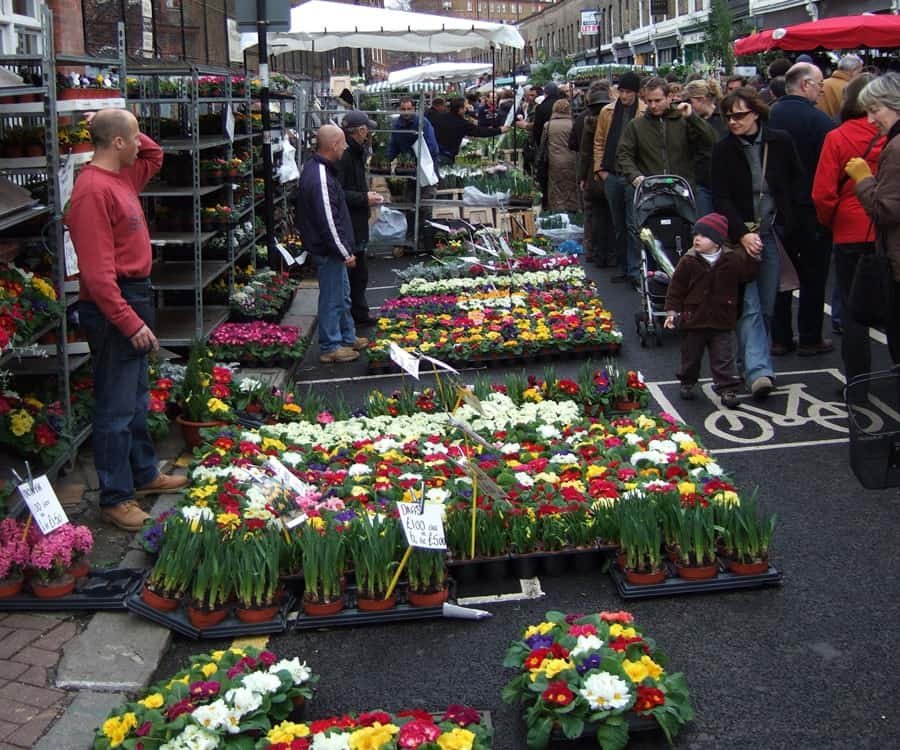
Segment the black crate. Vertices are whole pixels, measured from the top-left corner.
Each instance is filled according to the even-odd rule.
[[[55,611],[78,611],[125,610],[127,598],[140,589],[145,571],[141,569],[122,568],[108,570],[92,569],[87,577],[78,580],[73,593],[57,599],[39,599],[26,590],[16,596],[0,599],[0,611],[32,611],[36,612]]]
[[[620,597],[626,600],[630,600],[689,594],[714,593],[782,585],[782,573],[771,564],[766,572],[758,575],[742,576],[729,572],[720,559],[717,577],[706,580],[688,580],[678,577],[674,566],[670,561],[665,561],[667,576],[663,583],[647,585],[635,585],[627,582],[624,573],[617,563],[610,566],[609,571]]]

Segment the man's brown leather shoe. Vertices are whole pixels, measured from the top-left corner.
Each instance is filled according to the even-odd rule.
[[[105,521],[123,530],[131,532],[135,532],[139,531],[150,517],[147,513],[143,511],[135,500],[127,500],[113,506],[101,508],[101,518]]]
[[[140,496],[154,494],[159,494],[181,490],[189,484],[189,479],[185,476],[179,476],[159,474],[155,480],[148,484],[136,490],[136,495]]]

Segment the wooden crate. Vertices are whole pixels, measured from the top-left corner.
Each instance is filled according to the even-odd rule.
[[[495,226],[494,209],[490,207],[464,207],[462,211],[463,214],[462,218],[472,224],[479,224],[491,226]]]
[[[498,210],[497,226],[502,231],[510,234],[514,240],[520,240],[526,237],[535,237],[536,225],[534,211],[531,209],[524,210],[510,210],[502,211]]]
[[[462,208],[454,206],[439,206],[431,208],[431,218],[435,220],[444,220],[453,219],[457,220],[461,218],[460,212]]]

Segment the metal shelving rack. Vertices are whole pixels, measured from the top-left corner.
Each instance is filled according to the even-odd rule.
[[[185,347],[194,339],[205,339],[212,329],[228,317],[229,306],[209,305],[204,302],[204,289],[227,272],[229,290],[233,285],[235,264],[255,246],[253,240],[237,246],[233,221],[224,229],[210,231],[204,228],[201,218],[204,198],[222,197],[215,202],[235,208],[233,181],[252,178],[252,172],[229,179],[218,185],[201,185],[200,160],[212,156],[232,159],[236,142],[250,145],[251,129],[249,85],[238,95],[234,95],[236,73],[228,69],[191,65],[176,67],[143,66],[131,69],[128,73],[139,80],[139,96],[127,100],[149,124],[149,135],[160,144],[166,154],[188,154],[191,167],[190,185],[150,183],[141,195],[151,209],[155,200],[189,198],[192,206],[191,231],[151,231],[151,241],[155,257],[150,279],[159,298],[157,308],[157,330],[160,343],[165,346]],[[176,114],[184,135],[174,138],[161,138],[159,128],[162,114]],[[218,135],[201,134],[200,118],[208,110],[220,111],[222,132]],[[225,133],[225,113],[240,107],[246,116],[240,131],[235,117],[234,141]],[[201,96],[201,78],[208,76],[221,79],[224,96]],[[206,249],[211,239],[225,235],[226,259],[211,259]],[[250,179],[248,189],[250,197],[249,207],[240,213],[241,220],[253,222],[255,213],[254,182]],[[175,96],[163,96],[163,81],[176,83]],[[171,259],[172,251],[186,248],[188,258]],[[182,304],[187,293],[192,297],[190,305]],[[173,297],[182,299],[170,304]]]
[[[74,285],[66,281],[67,274],[64,249],[65,232],[62,221],[63,209],[61,194],[60,173],[65,158],[77,167],[90,161],[92,153],[61,155],[58,134],[58,118],[105,107],[125,106],[124,93],[119,91],[118,96],[75,99],[57,99],[56,66],[88,66],[117,69],[123,86],[125,77],[124,30],[120,23],[118,30],[118,58],[77,57],[57,55],[55,50],[52,11],[45,5],[42,10],[42,38],[43,56],[0,56],[0,66],[11,69],[27,69],[40,74],[41,86],[27,85],[3,88],[0,92],[4,97],[36,96],[39,100],[0,104],[0,126],[4,132],[9,127],[26,124],[39,125],[44,129],[44,155],[0,159],[0,173],[22,187],[45,181],[47,193],[46,204],[29,207],[0,218],[0,232],[11,232],[25,222],[40,216],[48,216],[40,240],[53,259],[53,281],[58,297],[68,303],[59,319],[43,327],[32,338],[33,342],[55,329],[57,333],[56,358],[16,358],[14,351],[0,355],[0,366],[18,376],[57,376],[58,398],[63,407],[63,421],[60,435],[66,442],[66,450],[46,470],[52,477],[73,458],[79,447],[90,436],[91,426],[74,424],[70,398],[71,374],[90,360],[87,353],[72,353],[68,344],[68,308],[77,301]]]

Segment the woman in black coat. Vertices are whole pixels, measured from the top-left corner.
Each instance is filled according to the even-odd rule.
[[[770,351],[770,327],[779,286],[780,264],[776,233],[786,248],[799,250],[804,237],[812,237],[814,216],[810,197],[803,187],[803,172],[793,142],[787,133],[767,128],[768,108],[754,89],[742,88],[724,97],[720,108],[730,134],[715,144],[712,156],[712,188],[715,210],[728,218],[730,239],[742,245],[747,253],[761,261],[758,279],[745,287],[742,315],[736,324],[746,383],[755,397],[764,398],[774,389],[774,374]]]

